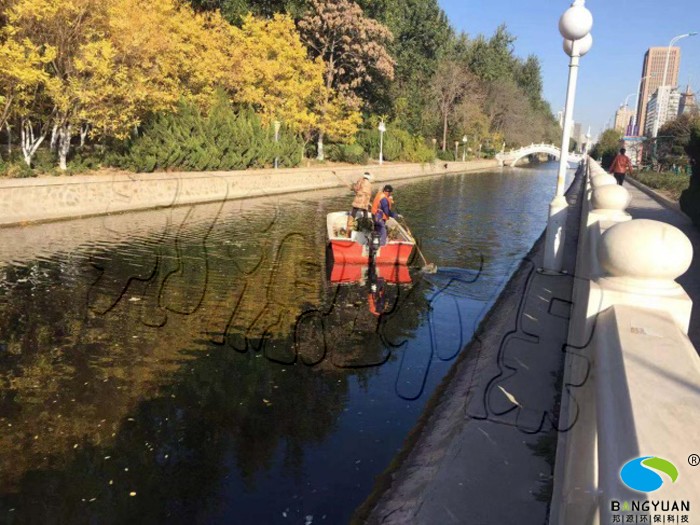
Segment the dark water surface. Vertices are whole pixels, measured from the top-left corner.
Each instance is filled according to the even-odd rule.
[[[410,284],[384,286],[384,313],[378,317],[369,310],[369,282],[338,285],[330,282],[326,259],[325,214],[349,206],[352,197],[342,190],[170,209],[0,230],[0,523],[346,523],[371,491],[375,479],[391,462],[430,396],[472,334],[505,282],[542,232],[556,181],[553,166],[429,179],[394,185],[397,202],[430,261],[450,270],[427,276],[413,269]]]

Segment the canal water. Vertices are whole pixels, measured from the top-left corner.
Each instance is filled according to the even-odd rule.
[[[556,171],[550,164],[533,168],[451,176],[394,184],[397,205],[418,239],[425,257],[439,267],[437,274],[422,274],[418,257],[409,273],[331,267],[327,259],[325,215],[350,206],[348,191],[336,190],[143,212],[0,230],[0,523],[186,523],[277,524],[346,523],[372,490],[375,478],[388,467],[434,391],[509,278],[545,227],[547,210],[555,188]]]

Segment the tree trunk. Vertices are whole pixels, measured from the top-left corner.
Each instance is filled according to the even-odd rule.
[[[5,121],[5,125],[7,133],[7,143],[8,157],[12,154],[12,150],[11,128],[9,122]]]
[[[448,119],[446,113],[443,120],[443,134],[442,147],[442,151],[445,152],[446,150],[446,144],[448,128]]]
[[[80,133],[80,148],[84,148],[85,140],[89,130],[89,124],[84,124],[81,126]]]
[[[59,130],[59,142],[58,146],[59,164],[59,168],[64,171],[67,170],[67,156],[69,152],[70,148],[71,136],[71,124],[63,124]]]
[[[324,153],[323,135],[322,131],[319,135],[317,145],[317,160],[321,161],[325,160]]]
[[[25,163],[31,168],[32,159],[34,155],[46,136],[46,132],[42,131],[41,135],[37,137],[35,136],[33,127],[31,121],[28,119],[22,119],[20,129],[21,147]]]
[[[50,142],[50,149],[52,152],[56,150],[57,145],[58,133],[58,126],[59,125],[55,124],[52,128]]]

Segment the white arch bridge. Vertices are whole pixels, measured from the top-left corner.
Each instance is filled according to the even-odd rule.
[[[501,166],[507,165],[514,167],[520,159],[529,155],[544,153],[552,156],[559,160],[561,151],[560,148],[551,144],[532,144],[516,150],[511,150],[507,152],[503,152],[496,154],[495,158],[499,161]],[[567,162],[571,164],[576,164],[580,163],[584,156],[580,154],[573,153],[569,153]]]

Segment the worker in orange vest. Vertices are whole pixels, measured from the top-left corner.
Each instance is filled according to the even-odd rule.
[[[401,218],[402,216],[396,213],[392,210],[393,202],[393,187],[390,185],[385,185],[382,191],[377,193],[372,205],[372,213],[375,223],[375,229],[380,235],[380,246],[386,245],[387,240],[387,233],[386,224],[389,219]]]

